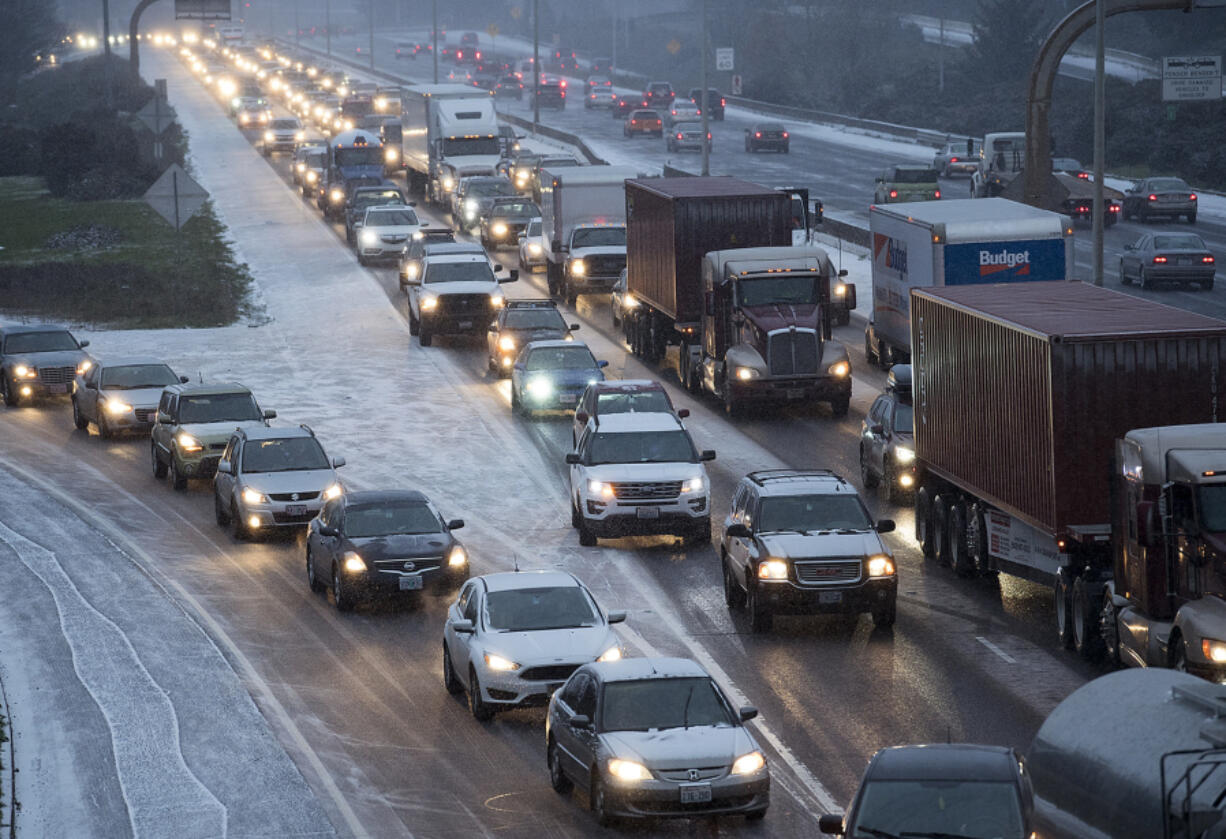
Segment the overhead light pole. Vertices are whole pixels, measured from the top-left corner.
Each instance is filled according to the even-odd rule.
[[[433,69],[433,82],[438,85],[439,75],[439,63],[438,0],[432,0],[432,47]]]
[[[1092,209],[1093,239],[1093,281],[1095,286],[1102,286],[1104,282],[1104,219],[1105,203],[1104,199],[1105,139],[1105,9],[1104,0],[1096,0],[1096,41],[1094,99],[1094,189]]]
[[[702,0],[701,65],[700,83],[701,87],[700,105],[702,121],[702,152],[701,175],[706,176],[710,175],[710,143],[708,139],[709,133],[708,85],[707,68],[709,58],[708,15],[708,0]]]
[[[331,17],[330,13],[331,5],[331,0],[325,0],[325,25],[326,53],[330,56],[331,54]]]
[[[540,75],[540,53],[539,0],[533,0],[533,76],[534,80],[533,89],[533,135],[539,133],[540,111],[540,99],[539,95]]]

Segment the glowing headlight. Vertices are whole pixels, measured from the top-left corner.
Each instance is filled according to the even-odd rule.
[[[499,340],[498,346],[500,351],[509,352],[516,350],[516,341],[510,336],[502,336]]]
[[[374,100],[374,107],[378,110],[386,110],[388,103],[386,97],[379,97]]]
[[[682,490],[683,493],[696,492],[702,492],[705,488],[705,479],[701,476],[696,476],[683,483]]]
[[[366,570],[366,564],[360,555],[355,552],[350,551],[345,553],[344,558],[344,568],[347,572],[356,573],[362,572]]]
[[[575,259],[570,262],[569,266],[571,274],[575,276],[584,276],[586,272],[586,265],[583,259]]]
[[[306,168],[305,162],[301,162],[296,163],[295,166],[296,170],[300,173],[304,172]]]
[[[602,662],[607,662],[618,661],[622,659],[623,655],[621,648],[618,646],[613,646],[607,650],[600,656],[598,657],[597,661]]]
[[[393,148],[386,148],[385,151],[385,161],[390,163],[396,161],[397,157],[397,150]]]
[[[850,371],[850,366],[848,362],[844,361],[840,361],[828,368],[828,373],[833,376],[839,378],[847,376]]]
[[[342,494],[343,489],[339,483],[334,483],[326,488],[323,495],[326,500],[330,500],[338,497]]]
[[[250,120],[249,114],[245,113],[241,113],[239,118],[240,124],[247,124]]]
[[[429,296],[422,296],[420,303],[421,309],[424,311],[431,311],[437,308],[438,302],[437,296],[431,295]]]
[[[232,107],[237,108],[241,103],[241,99],[238,97],[234,97],[231,101]]]
[[[454,188],[455,184],[453,177],[449,175],[443,177],[442,181],[441,181],[444,191],[450,191]]]
[[[528,252],[533,256],[541,256],[543,252],[542,246],[536,242],[528,243]]]
[[[836,297],[844,297],[846,294],[846,284],[840,283],[834,287],[834,293]]]
[[[448,558],[448,565],[453,568],[463,566],[468,562],[468,558],[466,552],[463,547],[457,545],[452,548]]]
[[[774,559],[768,559],[758,564],[757,569],[757,578],[767,580],[786,580],[788,577],[788,563],[782,560]]]
[[[491,293],[490,300],[491,305],[495,308],[501,308],[505,303],[505,296],[499,292]]]
[[[296,141],[300,142],[305,140],[306,136],[304,131],[297,131],[294,136]]]
[[[761,375],[759,371],[753,368],[741,366],[736,368],[736,378],[742,381],[746,381],[758,378]]]
[[[622,304],[624,309],[631,309],[636,308],[639,304],[639,300],[631,294],[626,294],[624,295]],[[745,370],[749,368],[741,368]]]
[[[345,197],[343,190],[339,189],[332,189],[329,195],[330,200],[335,203],[339,203],[343,201]]]
[[[310,183],[315,183],[318,179],[318,174],[314,170],[310,170],[305,173],[306,180]]]
[[[133,406],[117,400],[108,400],[106,403],[107,412],[114,415],[122,415],[133,411]]]
[[[228,79],[223,79],[218,83],[219,90],[223,96],[233,96],[237,88],[234,82]]]
[[[76,369],[77,374],[81,375],[85,373],[93,367],[92,360],[86,359],[80,362]]]
[[[890,576],[895,573],[895,566],[891,558],[885,555],[876,555],[869,558],[867,562],[867,569],[870,577],[881,577]]]
[[[744,775],[751,774],[760,770],[765,766],[765,759],[761,752],[756,751],[743,755],[734,762],[731,770],[731,774],[736,775]]]
[[[611,759],[608,763],[608,772],[616,779],[623,782],[633,782],[650,780],[652,776],[648,769],[639,763],[618,759]]]
[[[1226,663],[1226,643],[1214,639],[1204,638],[1202,641],[1202,652],[1205,658],[1211,662],[1218,664]]]
[[[242,500],[248,504],[263,504],[268,503],[268,499],[265,495],[250,488],[245,488],[242,493]]]
[[[495,237],[505,237],[508,232],[507,224],[499,222],[491,226],[491,231]]]
[[[591,495],[609,498],[614,497],[614,490],[612,484],[593,479],[589,479],[588,484],[588,491]]]
[[[196,438],[184,432],[178,435],[177,440],[177,446],[182,451],[189,452],[198,452],[203,449],[203,445]]]
[[[378,234],[371,230],[363,230],[360,235],[360,239],[363,245],[373,246],[378,243]]]
[[[25,365],[17,365],[14,369],[15,376],[19,378],[36,378],[38,374],[36,370]]]
[[[519,669],[519,664],[496,654],[486,652],[484,656],[485,663],[491,670],[503,672],[513,671]]]
[[[552,397],[554,390],[554,385],[548,378],[539,377],[527,382],[527,389],[529,394],[538,400],[544,400]]]
[[[915,459],[915,453],[913,449],[900,446],[895,448],[894,455],[896,461],[902,464],[911,464]]]

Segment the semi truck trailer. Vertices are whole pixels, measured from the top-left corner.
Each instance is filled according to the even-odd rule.
[[[472,175],[494,175],[501,151],[492,91],[459,84],[405,86],[401,89],[402,153],[410,190],[422,192],[427,201],[445,204],[461,177]]]

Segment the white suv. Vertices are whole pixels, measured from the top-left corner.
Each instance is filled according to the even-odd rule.
[[[435,334],[484,334],[506,300],[499,284],[517,281],[518,269],[512,269],[506,278],[495,277],[504,268],[500,265],[492,265],[487,255],[480,253],[428,255],[422,260],[421,275],[404,279],[409,299],[410,334],[417,335],[422,346],[430,347]]]
[[[576,443],[576,451],[565,457],[570,469],[572,525],[579,530],[581,546],[595,546],[598,537],[651,534],[670,534],[684,537],[689,544],[700,544],[710,541],[710,484],[703,462],[715,459],[715,451],[698,451],[678,417],[667,413],[624,413],[591,418]]]

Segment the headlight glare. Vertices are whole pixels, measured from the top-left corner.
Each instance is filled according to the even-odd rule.
[[[81,361],[76,370],[77,374],[81,375],[93,368],[93,361],[86,359]]]
[[[828,367],[828,373],[833,376],[839,378],[847,376],[850,371],[850,364],[846,361],[840,361]]]
[[[542,247],[539,243],[533,242],[528,244],[528,252],[533,256],[540,256],[543,251]]]
[[[203,445],[194,437],[184,432],[178,435],[177,440],[177,445],[180,450],[187,452],[197,452],[202,451]]]
[[[359,573],[366,570],[366,564],[360,555],[355,552],[349,551],[344,554],[344,568],[347,572],[354,573]]]
[[[133,406],[118,400],[108,400],[106,403],[107,412],[114,415],[122,415],[133,411]]]
[[[1216,664],[1222,664],[1226,663],[1226,642],[1221,641],[1208,638],[1202,639],[1202,652],[1205,658],[1209,661]]]
[[[275,142],[275,136],[272,131],[268,131],[264,133],[264,142]]]
[[[421,299],[420,306],[423,311],[432,311],[437,308],[438,302],[437,296],[430,295],[432,296],[423,296]]]
[[[621,660],[623,656],[620,646],[615,645],[604,652],[597,660],[600,662],[611,662]]]
[[[514,671],[518,669],[519,665],[515,662],[496,654],[487,652],[484,655],[485,664],[492,670],[502,672]]]
[[[892,576],[895,572],[895,566],[891,558],[885,555],[876,555],[869,558],[867,562],[868,573],[870,577],[879,577]]]
[[[576,259],[571,261],[569,266],[572,275],[577,276],[584,276],[586,273],[586,265],[584,259]]]
[[[768,559],[759,563],[757,567],[757,575],[758,579],[769,580],[785,580],[788,576],[788,562],[777,559]]]
[[[318,174],[314,170],[310,170],[305,173],[306,180],[310,183],[315,183],[318,179]]]
[[[453,178],[450,176],[444,176],[442,180],[442,186],[445,191],[451,191],[454,187],[455,183]]]
[[[505,303],[505,297],[501,292],[490,293],[490,303],[495,308],[501,308]]]
[[[899,446],[894,449],[894,456],[897,462],[904,464],[911,464],[915,459],[915,451],[907,447]]]
[[[339,203],[343,201],[345,197],[344,191],[338,188],[336,189],[332,189],[329,194],[330,200],[335,203]]]
[[[588,490],[589,494],[606,498],[612,498],[614,495],[614,490],[612,484],[593,479],[589,479],[588,484]]]
[[[760,377],[760,372],[753,368],[740,366],[736,368],[736,378],[742,381],[748,381]]]
[[[339,483],[333,483],[324,491],[323,495],[326,500],[330,500],[338,497],[342,494],[343,489]]]
[[[492,225],[491,232],[498,237],[503,237],[507,235],[508,229],[506,223],[499,222]]]
[[[744,775],[751,774],[760,770],[765,766],[765,759],[763,755],[760,751],[755,751],[741,756],[734,762],[731,770],[731,774],[738,775]]]
[[[553,394],[554,390],[553,384],[549,379],[542,377],[538,377],[527,382],[527,389],[530,395],[539,400],[549,399]]]
[[[836,297],[844,297],[846,294],[846,285],[842,283],[839,284],[834,287],[834,293]]]
[[[705,479],[701,476],[696,476],[684,482],[682,489],[682,493],[701,492],[705,489]]]
[[[363,245],[373,246],[378,243],[378,236],[373,230],[363,230],[360,235],[360,239]]]
[[[385,159],[388,163],[393,162],[397,159],[397,153],[396,149],[392,148],[387,148],[385,151]]]
[[[624,782],[633,782],[650,780],[652,776],[650,772],[641,764],[634,762],[615,758],[608,761],[608,771],[616,780]]]
[[[242,500],[248,504],[261,504],[268,503],[268,499],[264,494],[249,488],[245,488],[242,492]]]
[[[513,337],[507,336],[502,336],[499,340],[499,349],[504,352],[510,352],[516,350],[516,343]]]
[[[448,557],[448,565],[453,568],[465,565],[468,561],[467,553],[462,546],[456,545],[451,550]]]
[[[15,375],[20,378],[33,378],[37,376],[36,370],[25,365],[17,365],[14,369]],[[83,372],[79,367],[77,372]]]

